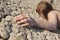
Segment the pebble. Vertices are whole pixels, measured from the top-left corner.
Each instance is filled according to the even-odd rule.
[[[5,20],[8,21],[6,22],[12,21],[13,16],[12,18],[12,16],[7,16]]]

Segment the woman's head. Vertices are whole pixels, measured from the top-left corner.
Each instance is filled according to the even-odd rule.
[[[45,14],[44,15],[46,18],[49,11],[50,12],[52,9],[53,11],[53,8],[49,3],[45,1],[42,1],[37,5],[36,12],[38,12],[40,16],[40,13]]]

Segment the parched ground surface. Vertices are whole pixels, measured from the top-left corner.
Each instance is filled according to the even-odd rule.
[[[38,28],[34,26],[35,27],[26,27],[28,28],[18,27],[21,25],[17,25],[16,23],[14,23],[13,19],[14,21],[14,17],[23,13],[27,14],[32,17],[34,18],[38,18],[40,16],[36,13],[35,8],[36,10],[36,5],[42,0],[0,0],[0,40],[60,40],[60,30],[58,29],[57,31],[53,32],[46,30]],[[60,10],[60,0],[47,0],[50,4],[51,2],[51,4],[55,9]]]

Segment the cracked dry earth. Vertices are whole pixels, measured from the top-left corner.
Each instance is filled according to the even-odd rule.
[[[36,6],[41,0],[0,0],[0,40],[60,40],[60,30],[58,30],[54,32],[53,32],[46,30],[35,27],[26,27],[28,28],[18,27],[21,25],[17,25],[15,22],[14,24],[14,20],[13,22],[15,16],[20,15],[22,13],[28,14],[30,16],[34,18],[38,18],[39,16],[36,12],[35,10]],[[47,0],[48,2],[52,4],[54,8],[60,10],[60,5],[59,7],[60,3],[59,5],[60,1],[60,0]]]

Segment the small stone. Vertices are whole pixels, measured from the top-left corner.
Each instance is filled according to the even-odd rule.
[[[14,11],[10,13],[12,14],[10,15],[14,16],[18,15],[18,12],[16,11]]]
[[[11,16],[7,16],[5,20],[9,22],[10,20],[11,22],[13,17]]]
[[[1,37],[5,39],[9,37],[9,36],[4,25],[3,24],[2,22],[0,25],[1,30],[0,28],[0,33]]]
[[[9,33],[13,32],[12,31],[11,27],[7,26],[6,27],[6,31]]]
[[[5,22],[6,27],[8,24],[8,22]]]

